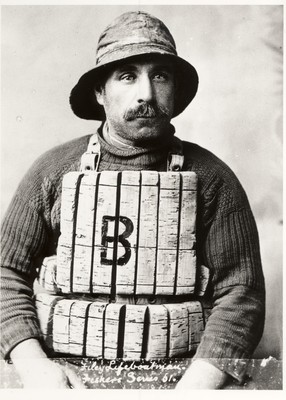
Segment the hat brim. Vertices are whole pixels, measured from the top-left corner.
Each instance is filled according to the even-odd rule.
[[[97,101],[95,95],[95,87],[100,84],[100,80],[105,69],[115,68],[118,63],[139,57],[147,53],[138,54],[138,51],[136,54],[100,65],[89,71],[82,76],[76,85],[72,90],[70,96],[70,104],[73,111],[79,118],[90,120],[97,120],[102,121],[106,119],[104,109]],[[196,69],[189,63],[185,60],[175,55],[158,52],[152,52],[152,54],[156,54],[163,55],[171,60],[175,68],[176,84],[176,91],[175,96],[173,118],[180,114],[190,103],[196,95],[198,87],[198,75]]]

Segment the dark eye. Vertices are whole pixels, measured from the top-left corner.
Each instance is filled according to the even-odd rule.
[[[135,80],[135,74],[131,73],[128,73],[126,72],[120,75],[120,80],[123,81],[131,82],[131,81]]]
[[[154,80],[160,82],[165,82],[170,80],[170,75],[166,72],[158,72],[154,74],[153,79]]]

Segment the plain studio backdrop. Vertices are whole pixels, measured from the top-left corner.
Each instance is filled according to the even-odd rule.
[[[197,69],[200,80],[198,94],[188,108],[173,121],[178,137],[201,145],[214,153],[229,165],[239,178],[246,191],[258,225],[267,293],[267,310],[265,330],[262,340],[255,354],[258,358],[272,356],[281,358],[282,348],[282,28],[283,6],[192,6],[158,5],[154,6],[140,6],[141,10],[149,12],[165,22],[175,39],[179,55],[191,62]],[[1,213],[4,213],[23,175],[37,157],[50,148],[79,136],[95,132],[99,122],[81,120],[74,115],[69,106],[69,92],[83,73],[93,68],[95,64],[95,50],[100,33],[114,18],[126,11],[137,10],[139,6],[2,6],[2,90]]]

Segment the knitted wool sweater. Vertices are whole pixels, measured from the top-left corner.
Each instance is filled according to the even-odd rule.
[[[250,358],[260,339],[263,331],[265,307],[265,289],[260,257],[258,235],[255,222],[245,193],[238,180],[231,170],[213,154],[197,145],[187,142],[183,142],[185,160],[183,170],[195,171],[198,176],[197,255],[199,262],[207,266],[211,273],[211,294],[214,305],[212,313],[208,320],[202,340],[194,358],[206,358],[218,368],[241,380],[245,372],[247,364],[246,360]],[[8,357],[10,352],[18,343],[29,338],[38,338],[41,342],[41,334],[32,299],[33,289],[33,282],[43,258],[55,254],[60,233],[60,215],[61,187],[63,175],[69,171],[79,170],[81,156],[86,150],[90,136],[84,136],[52,149],[39,158],[25,176],[18,188],[5,215],[2,228],[1,303],[1,352],[4,357]],[[165,171],[170,142],[166,141],[163,145],[149,149],[137,148],[122,150],[116,149],[105,142],[99,134],[101,149],[101,159],[98,170],[150,170]]]

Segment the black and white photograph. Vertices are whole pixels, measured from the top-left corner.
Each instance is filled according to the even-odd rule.
[[[192,390],[269,390],[283,392],[283,340],[283,203],[282,188],[283,138],[283,5],[264,4],[222,5],[162,4],[134,2],[129,4],[1,4],[1,322],[0,389],[74,389],[110,392],[140,390],[180,393]]]

